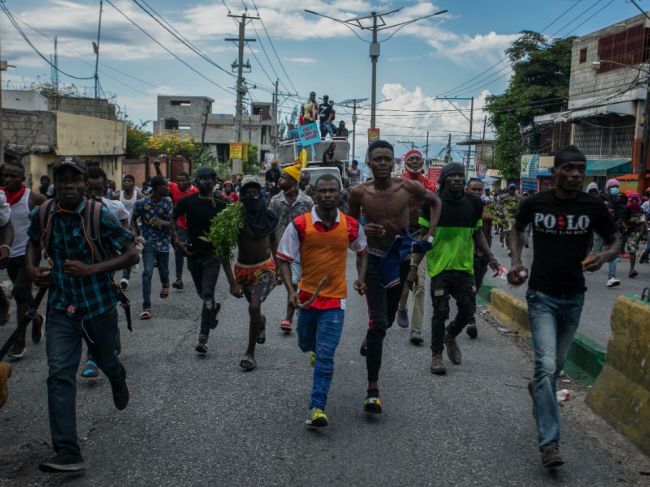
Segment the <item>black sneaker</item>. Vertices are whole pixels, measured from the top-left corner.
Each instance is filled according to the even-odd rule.
[[[195,348],[196,352],[200,353],[199,354],[203,355],[207,354],[208,350],[207,343],[208,339],[208,335],[201,335],[200,334],[198,343]]]
[[[111,385],[115,407],[119,410],[123,410],[127,407],[129,400],[129,392],[126,380],[116,383],[111,382]]]
[[[40,464],[39,468],[42,472],[51,473],[77,473],[85,471],[84,461],[82,456],[68,453],[58,453],[49,460]]]
[[[476,339],[478,334],[477,331],[477,327],[475,323],[471,323],[467,325],[466,331],[467,335],[472,339]]]
[[[172,285],[173,288],[180,290],[182,290],[184,287],[183,281],[181,279],[177,279]]]
[[[21,344],[17,342],[15,342],[10,348],[8,352],[8,356],[10,359],[17,360],[21,359],[24,356],[26,348],[25,344]]]

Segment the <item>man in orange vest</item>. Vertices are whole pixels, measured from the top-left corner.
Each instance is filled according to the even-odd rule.
[[[310,352],[310,363],[314,367],[312,390],[307,425],[313,427],[323,427],[328,425],[328,418],[324,411],[333,374],[335,352],[341,337],[344,320],[345,301],[347,296],[346,279],[347,248],[356,252],[357,279],[352,287],[361,295],[365,294],[366,287],[365,280],[367,260],[367,242],[363,228],[357,220],[338,210],[342,186],[336,177],[327,174],[320,177],[315,184],[316,205],[308,212],[296,217],[286,229],[278,247],[277,256],[283,281],[288,292],[290,302],[299,309],[297,329],[299,346],[303,352]],[[299,258],[302,265],[302,276],[297,289],[293,287],[290,263]]]

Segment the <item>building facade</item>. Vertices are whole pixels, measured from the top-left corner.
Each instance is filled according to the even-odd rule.
[[[235,116],[231,114],[212,114],[213,99],[207,97],[193,96],[158,96],[157,105],[157,119],[154,123],[154,133],[161,133],[167,131],[176,130],[180,133],[190,135],[198,142],[208,145],[213,153],[221,163],[230,160],[229,149],[229,144],[237,140],[235,124]],[[241,138],[243,142],[249,142],[257,146],[258,161],[263,162],[271,157],[273,150],[273,144],[275,136],[275,125],[273,115],[273,104],[265,102],[253,102],[249,108],[249,113],[242,116]]]

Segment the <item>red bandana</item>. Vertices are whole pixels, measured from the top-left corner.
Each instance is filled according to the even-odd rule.
[[[24,194],[26,190],[24,183],[18,190],[13,192],[9,190],[5,187],[1,189],[3,189],[7,197],[7,202],[12,206],[16,203],[20,201]]]

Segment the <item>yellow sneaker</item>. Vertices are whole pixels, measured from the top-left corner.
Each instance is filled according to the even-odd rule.
[[[309,413],[309,417],[306,421],[306,425],[313,427],[319,428],[328,426],[328,418],[324,411],[318,408],[311,408]]]
[[[0,408],[3,407],[7,400],[8,396],[8,390],[7,383],[9,378],[11,374],[11,366],[5,362],[0,362]]]
[[[316,353],[314,352],[309,352],[309,359],[310,367],[314,368],[316,361]]]

